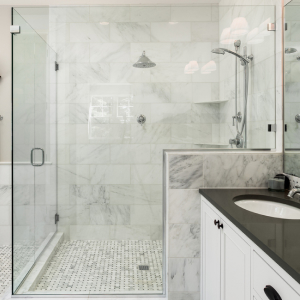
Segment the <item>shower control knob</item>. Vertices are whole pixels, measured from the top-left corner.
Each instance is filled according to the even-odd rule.
[[[296,122],[299,123],[300,123],[300,114],[296,114],[295,119]]]
[[[146,117],[145,116],[141,114],[141,116],[140,114],[137,118],[137,122],[141,125],[143,125],[146,121]]]

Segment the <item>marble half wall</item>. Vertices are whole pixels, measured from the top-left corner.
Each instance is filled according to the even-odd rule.
[[[168,269],[168,291],[169,299],[176,300],[187,299],[196,300],[200,300],[200,233],[201,202],[198,188],[266,188],[268,179],[278,173],[282,173],[283,167],[282,154],[278,153],[250,153],[190,152],[183,152],[167,150],[164,152],[166,173],[165,192],[167,196],[167,219]]]

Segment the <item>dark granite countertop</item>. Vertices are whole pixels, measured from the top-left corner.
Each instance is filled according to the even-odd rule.
[[[270,196],[276,198],[276,201],[294,206],[300,208],[300,203],[299,199],[292,199],[287,197],[287,192],[272,192],[265,189],[200,189],[199,192],[215,207],[244,233],[248,237],[300,284],[300,220],[291,220],[274,218],[256,214],[241,208],[234,204],[233,198],[244,195]]]

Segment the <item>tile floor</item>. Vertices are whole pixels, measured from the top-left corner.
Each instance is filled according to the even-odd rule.
[[[11,283],[11,247],[9,246],[1,246],[0,249],[0,297],[3,295],[8,288],[8,287]]]
[[[162,241],[139,241],[66,241],[62,243],[37,286],[35,293],[48,293],[51,291],[57,293],[102,294],[126,294],[161,293],[162,289]],[[139,265],[149,265],[149,271],[139,270]]]

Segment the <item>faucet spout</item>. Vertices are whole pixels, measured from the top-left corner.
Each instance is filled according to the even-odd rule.
[[[291,198],[294,198],[295,194],[300,194],[300,188],[299,186],[295,186],[294,188],[290,190],[287,196]]]

